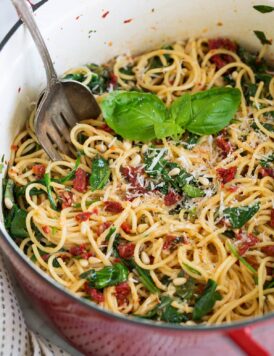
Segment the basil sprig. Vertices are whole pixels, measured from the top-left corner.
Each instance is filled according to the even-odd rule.
[[[110,171],[108,163],[109,162],[102,157],[98,156],[93,159],[92,164],[91,171],[92,171],[91,175],[89,179],[91,190],[93,191],[102,189],[107,183],[110,175]]]
[[[231,227],[236,229],[240,228],[248,221],[259,211],[260,207],[260,203],[258,202],[251,206],[233,207],[224,209],[223,214],[224,212],[224,217],[228,219],[231,225]]]
[[[118,134],[124,138],[146,142],[156,138],[160,139],[168,136],[177,137],[186,130],[197,135],[206,135],[216,133],[228,125],[230,121],[234,116],[239,106],[241,98],[241,94],[239,90],[235,88],[222,87],[224,88],[214,88],[193,94],[186,93],[172,103],[168,110],[164,104],[155,94],[139,92],[114,91],[104,98],[101,105],[103,116],[107,124]]]

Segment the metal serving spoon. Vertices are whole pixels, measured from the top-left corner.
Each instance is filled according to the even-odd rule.
[[[66,154],[70,154],[69,146],[71,142],[70,137],[70,130],[78,121],[89,118],[96,118],[100,113],[100,109],[91,91],[84,85],[76,81],[70,80],[59,80],[56,73],[48,51],[44,41],[35,21],[31,7],[27,0],[11,0],[19,16],[27,27],[30,32],[40,54],[45,68],[47,79],[47,86],[39,99],[35,119],[35,131],[39,142],[43,148],[52,160],[60,160],[61,157],[56,148]]]

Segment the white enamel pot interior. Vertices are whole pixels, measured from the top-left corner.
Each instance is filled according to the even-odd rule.
[[[35,13],[35,17],[47,44],[56,69],[59,74],[72,67],[91,62],[101,64],[116,55],[130,52],[134,54],[182,39],[201,36],[212,37],[228,37],[236,40],[248,48],[258,50],[261,45],[252,30],[260,30],[265,32],[269,38],[274,38],[273,13],[263,15],[252,8],[255,2],[248,0],[135,0],[127,1],[113,0],[50,0],[45,2]],[[1,46],[0,57],[1,78],[0,85],[1,119],[0,142],[0,152],[8,159],[11,143],[13,138],[22,126],[28,115],[30,104],[34,102],[45,85],[45,74],[41,60],[29,34],[24,26],[20,26]],[[274,45],[272,45],[268,54],[269,60],[274,60]],[[1,217],[0,228],[7,239],[14,245],[6,234]],[[264,4],[274,6],[274,0],[265,0]]]

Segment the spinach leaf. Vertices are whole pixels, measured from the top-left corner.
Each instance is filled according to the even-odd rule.
[[[240,255],[239,254],[237,250],[233,244],[229,243],[229,245],[228,245],[231,252],[234,256],[235,257],[243,264],[253,273],[257,276],[257,272],[244,258]]]
[[[244,96],[248,104],[250,104],[253,102],[250,99],[250,97],[254,97],[257,91],[258,85],[255,83],[244,82],[243,85],[243,90]]]
[[[110,286],[116,285],[121,283],[127,280],[129,271],[128,270],[124,265],[120,263],[116,263],[115,265],[111,266],[107,266],[98,271],[92,269],[88,271],[81,274],[80,278],[86,279],[88,282],[90,287],[98,289],[101,289]]]
[[[171,297],[167,296],[161,296],[160,301],[160,303],[153,309],[144,316],[140,316],[136,315],[136,316],[144,318],[149,319],[159,320],[171,323],[179,323],[188,321],[189,319],[187,315],[179,312],[178,309],[174,308],[171,304],[173,300]]]
[[[107,184],[110,174],[110,169],[108,163],[109,162],[102,157],[98,156],[92,160],[92,164],[91,173],[89,180],[91,188],[92,191],[99,190],[103,189],[106,184]]]
[[[217,285],[217,284],[214,280],[210,279],[209,279],[206,286],[204,291],[202,294],[196,301],[193,312],[193,320],[197,321],[207,314],[212,310],[214,306],[216,301],[222,299],[221,295],[216,291]]]
[[[224,217],[229,220],[230,223],[232,227],[236,229],[240,228],[248,221],[259,211],[260,207],[260,203],[258,202],[251,206],[247,206],[228,208],[224,209]]]
[[[11,179],[7,179],[3,185],[4,195],[4,200],[5,206],[9,209],[13,207],[14,203],[14,181]]]
[[[111,74],[108,69],[103,66],[95,65],[97,64],[91,63],[93,64],[88,64],[87,67],[91,70],[93,74],[91,80],[88,84],[88,86],[94,94],[102,94],[106,92],[109,85],[111,81],[110,74]]]
[[[104,98],[101,105],[103,116],[107,123],[113,130],[124,138],[127,138],[133,140],[147,141],[152,140],[156,137],[154,128],[155,124],[159,124],[164,123],[167,118],[167,110],[164,104],[156,95],[149,93],[144,93],[132,91],[130,92],[118,91],[114,91]]]
[[[185,186],[184,184],[183,190],[187,195],[189,197],[193,198],[200,197],[204,196],[204,191],[192,185],[188,184],[186,184]]]
[[[49,173],[45,173],[44,178],[44,182],[47,190],[48,198],[50,202],[50,204],[52,208],[52,209],[57,210],[57,206],[52,195],[52,190],[50,185],[51,181],[50,175]]]
[[[69,74],[68,74],[62,79],[67,80],[74,80],[79,82],[83,82],[85,78],[85,77],[86,76],[81,73],[71,73]]]
[[[136,264],[134,260],[131,260],[132,264],[134,267],[139,276],[140,280],[146,289],[153,294],[159,293],[159,290],[154,283],[150,275],[149,271],[142,268],[138,265]]]
[[[229,238],[235,238],[235,234],[233,230],[227,230],[223,232],[223,236],[224,235]]]
[[[234,88],[222,87],[224,88],[215,88],[205,91],[196,93],[191,96],[191,117],[185,127],[188,131],[198,135],[207,135],[219,132],[222,129],[227,126],[236,113],[241,101],[241,94],[238,89]]]
[[[179,286],[176,286],[176,291],[175,295],[179,297],[183,300],[187,300],[188,301],[192,299],[196,290],[196,286],[195,281],[192,277],[189,277],[185,283]]]
[[[23,239],[27,237],[28,237],[28,233],[26,225],[26,221],[27,213],[25,210],[18,208],[15,204],[13,214],[14,214],[10,223],[10,232],[12,236],[18,238]]]
[[[264,13],[268,13],[274,11],[274,7],[273,6],[263,5],[257,5],[253,6],[254,9],[264,14]]]
[[[271,74],[263,73],[257,73],[256,72],[255,77],[257,81],[262,81],[268,86],[272,78],[272,75]]]
[[[265,282],[264,287],[264,289],[274,288],[274,278],[272,278],[272,280]]]
[[[111,227],[108,233],[105,238],[106,241],[109,241],[110,238],[116,230],[116,227]],[[117,236],[120,234],[115,235]]]
[[[266,37],[265,33],[261,31],[253,31],[257,38],[258,38],[262,45],[269,44],[270,46],[272,42],[268,39]]]
[[[201,275],[201,273],[197,270],[191,266],[185,263],[181,264],[185,267],[185,269],[192,273],[199,275]]]
[[[70,173],[69,173],[64,177],[63,177],[56,181],[62,184],[68,181],[73,179],[75,175],[75,173],[78,168],[80,164],[80,160],[81,154],[79,153],[78,152],[77,157],[74,168],[72,169]]]

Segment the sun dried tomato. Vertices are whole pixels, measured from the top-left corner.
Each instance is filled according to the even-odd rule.
[[[121,224],[121,228],[122,228],[124,232],[128,234],[131,233],[131,227],[126,221]]]
[[[123,305],[123,304],[127,303],[128,299],[127,297],[129,296],[131,290],[130,287],[127,282],[125,282],[118,284],[115,288],[115,294],[117,299],[118,305],[119,306]]]
[[[172,189],[171,191],[169,191],[167,195],[165,195],[164,199],[164,203],[166,206],[170,206],[174,205],[182,199],[182,198],[179,194],[175,193]]]
[[[270,215],[270,225],[273,229],[274,227],[274,209],[272,209]]]
[[[230,40],[225,38],[219,38],[215,39],[210,39],[208,42],[209,48],[210,50],[215,49],[223,49],[221,48],[234,52],[236,52],[237,48],[236,44]],[[231,55],[223,54],[218,54],[213,56],[212,56],[210,60],[216,65],[217,69],[219,69],[231,62],[235,61],[233,57]]]
[[[85,283],[84,287],[85,293],[89,295],[92,300],[98,303],[100,303],[104,301],[104,297],[103,293],[94,288],[89,287],[88,283]]]
[[[49,226],[45,226],[47,225],[43,226],[42,225],[42,229],[44,233],[49,234],[50,233],[50,229]]]
[[[265,246],[261,248],[261,251],[267,255],[267,256],[274,257],[274,246],[272,245],[270,246]]]
[[[218,136],[216,139],[216,143],[217,147],[221,149],[222,151],[223,156],[225,157],[230,153],[232,149],[231,144],[227,141],[225,140],[223,136]]]
[[[244,255],[249,249],[257,244],[259,240],[258,239],[255,235],[251,234],[245,234],[241,232],[239,232],[236,236],[237,240],[241,241],[240,242],[238,246],[238,251],[240,255]]]
[[[263,178],[264,177],[269,176],[273,178],[274,178],[274,169],[266,167],[262,168],[260,168],[260,171],[259,171]]]
[[[122,207],[121,203],[114,201],[106,201],[104,202],[105,208],[105,209],[107,212],[118,213],[122,212],[123,211],[123,207]]]
[[[220,181],[224,184],[225,184],[233,180],[235,177],[237,171],[237,167],[235,166],[228,168],[219,168],[216,170],[217,172],[218,177]]]
[[[73,180],[73,188],[78,191],[80,192],[84,192],[87,190],[88,182],[88,176],[86,172],[83,169],[79,168],[78,168],[75,173],[75,177]]]
[[[91,212],[82,212],[78,214],[75,217],[75,218],[79,223],[82,222],[89,220],[89,219],[92,214]]]
[[[41,164],[36,164],[38,165],[34,165],[32,168],[33,173],[38,177],[36,178],[40,178],[39,179],[43,177],[46,171],[46,169],[45,165]]]
[[[99,236],[113,224],[110,222],[105,222],[101,224],[97,227],[97,235]]]
[[[118,252],[120,257],[126,259],[130,259],[134,254],[135,244],[133,243],[126,243],[122,244],[119,244],[118,247]]]
[[[62,209],[64,209],[68,207],[71,207],[73,200],[73,193],[68,191],[63,191],[58,193],[60,199],[62,203]]]

